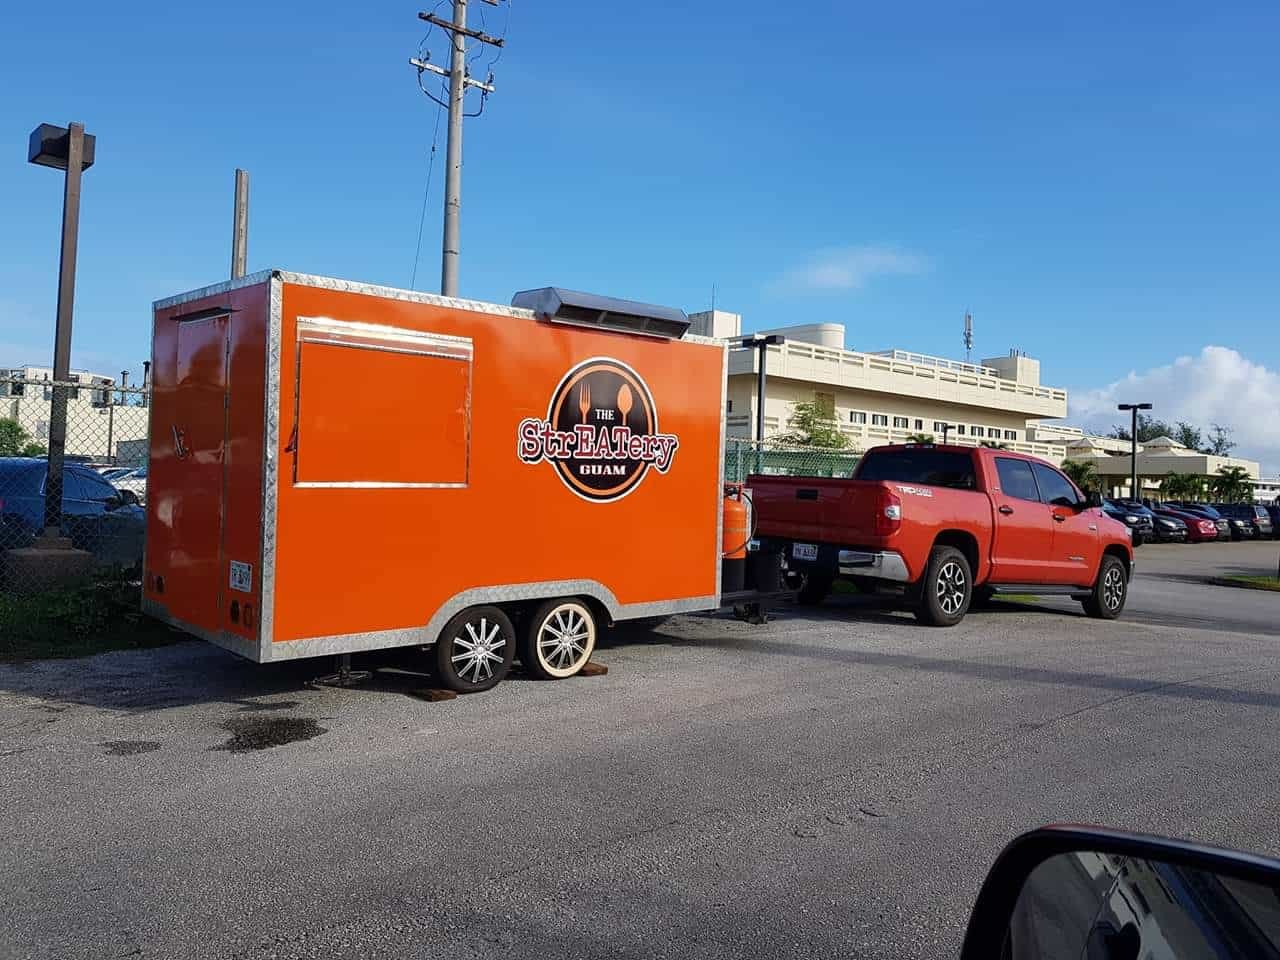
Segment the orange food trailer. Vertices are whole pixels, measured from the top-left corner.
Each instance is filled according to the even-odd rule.
[[[741,506],[726,498],[723,477],[726,346],[688,334],[684,312],[550,288],[521,293],[506,307],[273,270],[164,299],[154,305],[153,378],[144,609],[154,616],[258,663],[412,645],[431,647],[438,680],[458,691],[477,691],[498,683],[518,656],[527,671],[544,678],[572,677],[589,660],[599,631],[610,622],[713,609],[722,604],[722,568],[740,571],[743,552]]]

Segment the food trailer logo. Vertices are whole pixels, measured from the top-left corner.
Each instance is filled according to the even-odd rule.
[[[518,451],[521,461],[532,464],[545,460],[552,464],[567,487],[579,496],[598,502],[609,502],[625,496],[637,487],[651,466],[660,473],[668,472],[680,443],[677,435],[659,433],[657,411],[648,387],[636,371],[612,358],[591,358],[570,369],[553,393],[545,419],[525,418],[518,427]]]

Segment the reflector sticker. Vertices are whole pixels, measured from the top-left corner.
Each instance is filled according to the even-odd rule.
[[[241,592],[252,593],[252,564],[235,561],[230,562],[230,589]]]

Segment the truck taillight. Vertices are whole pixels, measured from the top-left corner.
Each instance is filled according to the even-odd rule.
[[[874,530],[877,535],[885,535],[896,533],[900,526],[902,514],[901,501],[897,495],[887,490],[881,490],[876,509]]]

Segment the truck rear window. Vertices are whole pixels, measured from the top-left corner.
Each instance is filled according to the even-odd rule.
[[[908,483],[971,490],[976,488],[975,473],[972,458],[969,454],[929,449],[871,451],[863,457],[855,476],[858,480]]]

